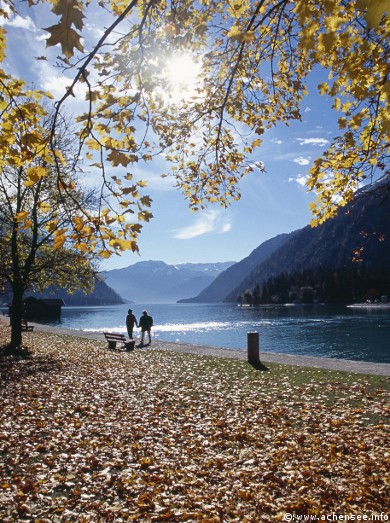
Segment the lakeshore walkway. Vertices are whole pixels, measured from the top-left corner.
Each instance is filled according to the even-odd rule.
[[[365,374],[390,376],[390,364],[352,360],[286,354],[282,353],[261,352],[260,348],[260,359],[263,364],[274,363],[297,366],[320,368],[331,370]],[[148,347],[160,350],[166,350],[178,352],[183,352],[242,360],[247,361],[246,340],[243,340],[243,350],[232,349],[184,343],[169,342],[156,339],[152,339],[152,344]],[[53,327],[42,324],[34,323],[36,331],[50,332],[97,340],[104,342],[104,337],[102,332],[65,329],[60,327]]]

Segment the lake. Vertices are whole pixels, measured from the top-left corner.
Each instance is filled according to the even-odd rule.
[[[138,319],[145,308],[154,319],[153,337],[160,340],[208,345],[219,347],[246,350],[247,332],[256,331],[260,333],[260,352],[272,352],[367,361],[390,363],[390,308],[384,309],[371,307],[349,308],[342,306],[277,306],[239,307],[235,304],[129,304],[124,305],[95,307],[63,307],[61,320],[57,321],[49,321],[45,323],[66,328],[99,331],[126,332],[125,321],[127,310],[130,306]]]

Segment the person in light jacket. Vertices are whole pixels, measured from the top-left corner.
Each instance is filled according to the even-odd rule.
[[[142,334],[141,335],[141,344],[145,343],[144,342],[145,332],[147,332],[148,334],[149,345],[151,342],[151,329],[153,325],[153,318],[149,315],[148,314],[146,310],[144,310],[140,319],[138,323],[138,325],[141,329]]]

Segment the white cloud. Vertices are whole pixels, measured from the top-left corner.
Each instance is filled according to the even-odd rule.
[[[295,163],[302,166],[309,165],[310,161],[310,158],[298,157],[296,158],[294,158],[293,161]]]
[[[230,231],[232,227],[231,223],[227,222],[229,223],[223,223],[219,231],[216,231],[221,234],[222,234],[226,233]]]
[[[305,113],[310,112],[311,112],[311,108],[309,107],[305,107],[304,111]]]
[[[217,210],[209,210],[198,214],[195,223],[191,225],[175,231],[174,238],[185,240],[195,238],[195,237],[210,233],[219,234],[223,234],[229,232],[232,228],[230,221],[223,220],[222,217],[221,211]]]
[[[323,147],[330,143],[327,139],[322,138],[297,138],[297,142],[298,141],[300,145],[311,145],[321,147]]]
[[[43,60],[36,63],[38,64],[37,69],[40,81],[40,87],[45,90],[49,91],[57,100],[61,99],[71,85],[73,80],[65,76],[62,72],[60,68],[53,67],[48,61]],[[78,108],[73,112],[77,115],[82,113],[81,107],[87,106],[85,100],[85,94],[87,89],[84,84],[77,83],[74,89],[74,97],[70,96],[68,99],[67,104]]]
[[[87,22],[86,24],[86,28],[89,32],[91,36],[99,39],[104,35],[104,31],[99,27],[94,24],[93,24]]]
[[[34,32],[36,31],[36,27],[34,23],[31,18],[27,16],[25,18],[18,15],[17,15],[11,19],[7,20],[4,20],[3,25],[5,26],[12,27],[18,29],[23,29],[28,30]]]
[[[305,186],[308,178],[307,176],[299,176],[295,178],[294,177],[290,177],[288,181],[291,182],[297,183],[299,185],[303,187]]]

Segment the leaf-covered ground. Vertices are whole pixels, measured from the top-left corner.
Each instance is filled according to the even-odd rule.
[[[274,365],[267,371],[254,370],[246,362],[149,349],[129,353],[109,352],[101,342],[37,332],[24,337],[35,355],[26,361],[1,358],[0,422],[0,522],[63,522],[235,522],[282,521],[286,513],[299,515],[356,514],[381,514],[389,507],[389,426],[385,424],[389,409],[389,378]]]

